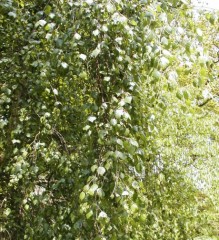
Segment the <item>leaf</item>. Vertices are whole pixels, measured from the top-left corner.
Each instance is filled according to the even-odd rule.
[[[201,29],[199,28],[197,28],[196,31],[197,35],[201,37],[203,34]]]
[[[96,117],[94,116],[89,116],[88,118],[88,122],[89,121],[93,123],[96,119]]]
[[[103,176],[106,171],[104,167],[98,167],[97,172],[98,174],[102,176],[102,174]]]
[[[132,187],[135,189],[138,189],[139,187],[139,185],[137,181],[133,181],[132,183]]]
[[[189,99],[189,95],[188,91],[183,91],[184,98],[187,100]]]
[[[136,26],[137,26],[137,22],[133,20],[131,20],[130,23],[131,25]]]
[[[91,216],[92,218],[93,212],[92,210],[91,210],[86,214],[86,218],[89,219]]]
[[[6,209],[5,209],[3,214],[6,216],[6,217],[10,215],[11,211],[11,210],[12,209],[8,208]]]
[[[115,9],[113,5],[109,2],[108,2],[106,6],[108,12],[110,12],[110,13],[115,11]]]
[[[160,66],[163,68],[167,67],[169,64],[169,60],[167,58],[163,57],[161,57],[160,62]]]
[[[123,146],[123,141],[121,139],[117,139],[117,141],[116,141],[119,145]]]
[[[161,73],[157,70],[156,69],[152,72],[152,76],[157,80],[159,80],[161,77]]]
[[[180,91],[179,90],[176,94],[176,97],[181,100],[182,100],[183,96],[183,93]]]
[[[139,145],[137,141],[133,139],[128,140],[130,141],[131,145],[136,146],[134,147],[139,147]]]
[[[127,191],[123,191],[122,194],[122,196],[129,196],[129,192]]]
[[[100,32],[97,28],[96,30],[95,30],[92,32],[94,36],[98,36]]]
[[[168,39],[166,37],[162,37],[161,40],[161,44],[164,45],[168,45]]]
[[[111,81],[110,80],[110,77],[106,76],[106,78],[105,76],[103,80],[107,82]]]
[[[83,79],[87,79],[87,72],[86,71],[82,71],[79,75],[79,77]]]
[[[84,192],[81,192],[79,197],[81,201],[86,197],[84,196],[86,196]]]
[[[93,4],[93,0],[85,0],[85,2],[89,5]]]
[[[212,97],[208,89],[204,89],[202,92],[202,95],[204,99],[208,99],[208,98]]]
[[[117,120],[115,119],[111,119],[110,122],[112,126],[118,125],[117,124]]]
[[[107,218],[107,214],[103,211],[101,211],[98,216],[98,218]]]
[[[123,115],[124,117],[124,119],[131,119],[131,117],[129,113],[125,111]]]
[[[104,139],[105,135],[106,137],[107,131],[105,130],[101,130],[98,132],[98,137],[99,135],[100,139]]]
[[[117,37],[115,40],[117,43],[121,45],[122,43],[123,38],[121,37]]]
[[[91,168],[91,171],[94,172],[96,170],[98,166],[97,165],[93,165]]]
[[[125,105],[125,103],[124,99],[121,99],[120,103],[119,101],[119,106],[121,106],[121,107]]]
[[[54,95],[58,95],[58,90],[57,89],[53,89],[53,91]]]
[[[168,73],[168,80],[173,81],[171,82],[177,83],[176,80],[177,82],[178,76],[178,75],[176,71],[172,71]]]
[[[45,26],[45,30],[48,31],[54,29],[54,28],[56,24],[54,23],[50,23]]]
[[[47,5],[44,10],[45,14],[49,15],[49,14],[51,11],[52,7],[49,5]]]
[[[12,142],[13,144],[20,143],[20,140],[16,139],[12,139]]]
[[[87,125],[82,129],[86,131],[91,127],[88,125]]]
[[[87,56],[84,54],[80,54],[79,57],[80,58],[83,60],[86,60]]]
[[[42,26],[42,27],[46,25],[44,24],[48,23],[44,20],[38,20],[40,21],[36,22],[35,27]]]
[[[92,51],[91,56],[91,57],[95,58],[96,57],[100,54],[101,50],[99,45],[98,45],[95,50]]]
[[[62,62],[61,65],[65,70],[68,66],[69,65],[65,62]]]
[[[74,39],[79,40],[81,39],[81,35],[77,33],[74,34]]]
[[[136,212],[138,209],[138,207],[135,203],[131,205],[131,210],[132,212]]]
[[[97,195],[101,198],[104,197],[104,193],[102,189],[100,188],[99,187],[96,191]]]
[[[105,32],[109,31],[108,30],[108,27],[105,25],[102,26],[102,31]]]
[[[123,15],[122,15],[117,12],[113,14],[112,17],[113,20],[115,24],[120,23],[126,23],[127,22],[127,18]]]
[[[55,16],[55,14],[54,13],[50,13],[49,16],[52,20]]]
[[[131,104],[132,98],[132,96],[126,96],[124,99],[125,102],[129,104]]]
[[[98,185],[97,184],[93,184],[90,188],[88,192],[89,195],[93,196],[95,191],[98,189]]]
[[[118,119],[120,119],[123,114],[124,114],[124,110],[122,109],[117,109],[115,112],[115,117]]]
[[[51,33],[47,33],[45,38],[48,40],[51,39],[52,35]]]
[[[88,184],[84,186],[83,189],[85,192],[88,192],[90,188]]]
[[[116,151],[115,153],[115,157],[118,158],[122,159],[122,160],[126,159],[126,155],[123,153],[119,151]]]
[[[16,16],[18,15],[14,12],[9,12],[8,15],[14,18],[18,17]]]

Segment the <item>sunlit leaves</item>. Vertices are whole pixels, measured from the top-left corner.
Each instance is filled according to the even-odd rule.
[[[162,2],[158,1],[103,1],[85,0],[83,1],[66,1],[43,4],[32,1],[15,1],[3,11],[1,33],[2,57],[0,64],[2,80],[0,106],[1,149],[0,159],[3,163],[1,187],[4,226],[14,239],[95,239],[126,239],[186,239],[193,236],[198,222],[194,217],[193,210],[197,210],[193,195],[196,190],[189,181],[189,177],[184,173],[187,165],[196,163],[192,159],[211,158],[207,145],[203,139],[216,139],[217,126],[212,118],[206,118],[201,103],[217,94],[214,81],[215,77],[213,67],[207,68],[212,64],[204,40],[207,36],[202,25],[196,26],[190,14],[178,5],[179,1]],[[217,18],[211,14],[207,17],[211,23],[217,22]],[[217,157],[216,147],[210,153]],[[198,151],[197,145],[202,146],[202,150]]]
[[[87,56],[84,54],[80,54],[79,56],[82,60],[86,60]]]
[[[96,184],[94,184],[89,188],[88,193],[89,195],[93,196],[95,192],[98,188],[98,185]]]
[[[89,116],[88,119],[88,121],[93,122],[97,119],[96,118],[95,116]]]
[[[44,24],[48,23],[46,21],[41,19],[41,20],[38,21],[35,25],[35,27],[42,26],[42,27],[46,25]]]
[[[91,53],[91,57],[95,58],[100,54],[101,50],[101,49],[99,44]]]
[[[104,167],[98,167],[97,169],[97,173],[102,176],[102,174],[103,176],[106,171]]]

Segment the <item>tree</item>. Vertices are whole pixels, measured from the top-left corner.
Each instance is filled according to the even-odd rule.
[[[206,107],[201,108],[202,99],[201,94],[208,78],[213,82],[216,73],[212,67],[213,60],[210,56],[205,59],[204,54],[208,48],[201,53],[198,47],[205,44],[201,28],[197,28],[194,19],[194,13],[185,1],[142,1],[136,0],[126,1],[120,0],[108,1],[104,0],[64,1],[14,1],[1,2],[1,57],[0,66],[2,78],[1,83],[1,178],[2,232],[14,239],[188,239],[193,239],[198,233],[200,223],[196,198],[198,190],[188,173],[197,157],[208,158],[211,152],[206,152],[208,131],[215,123],[203,114],[210,112]],[[197,153],[199,145],[203,144],[203,152]],[[204,126],[206,120],[209,126]]]

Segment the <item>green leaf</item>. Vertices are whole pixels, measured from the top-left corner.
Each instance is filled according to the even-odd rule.
[[[120,117],[123,116],[124,112],[124,110],[122,109],[117,109],[115,112],[115,117],[118,119],[122,118]]]
[[[44,20],[43,19],[39,20],[37,23],[36,21],[35,27],[42,26],[42,27],[46,25],[47,22]]]
[[[176,97],[181,100],[182,100],[183,96],[183,93],[180,91],[179,90],[176,94]]]
[[[101,52],[100,45],[99,45],[96,47],[97,48],[93,50],[91,54],[91,57],[96,58],[100,53]]]
[[[201,29],[199,27],[198,29],[197,27],[196,32],[198,36],[202,36],[203,34]]]
[[[82,129],[86,131],[89,129],[91,128],[89,127],[91,126],[87,125]]]
[[[83,71],[79,74],[79,77],[83,79],[87,79],[88,75],[87,77],[87,72]]]
[[[89,5],[93,4],[93,0],[85,0],[85,2]]]
[[[89,116],[88,118],[88,122],[89,121],[93,123],[96,119],[96,117],[94,116]]]
[[[117,120],[115,119],[111,119],[110,122],[112,126],[118,125],[117,124]]]
[[[107,214],[103,211],[101,211],[98,216],[98,218],[107,218]]]
[[[97,165],[93,165],[91,168],[91,171],[93,172],[99,167]]]
[[[119,145],[123,146],[123,141],[121,139],[117,139],[116,141]]]
[[[11,210],[12,209],[9,208],[5,209],[4,214],[6,217],[10,215],[11,211]]]
[[[109,1],[106,5],[107,11],[111,13],[115,11],[115,8]]]
[[[74,34],[74,39],[79,40],[81,39],[81,35],[77,33]]]
[[[100,32],[97,28],[96,30],[95,30],[92,32],[94,36],[98,36]]]
[[[162,75],[161,74],[158,70],[155,69],[152,73],[152,76],[157,80],[159,80],[160,79]]]
[[[49,5],[47,5],[44,10],[45,14],[49,15],[49,14],[51,11],[52,7]]]
[[[86,60],[87,56],[84,54],[80,54],[79,57],[80,58],[83,60]]]
[[[115,153],[115,157],[118,158],[119,158],[123,160],[127,159],[126,158],[126,155],[123,153],[119,151],[116,151]]]
[[[50,23],[45,26],[45,30],[48,31],[53,30],[56,24],[54,23]]]
[[[186,100],[190,99],[189,98],[189,94],[188,91],[183,91],[183,95]]]
[[[136,205],[135,203],[131,205],[131,210],[132,212],[136,212],[138,209],[137,203]]]
[[[131,104],[132,98],[132,96],[126,96],[124,99],[125,102],[129,104]]]
[[[86,215],[87,220],[88,219],[92,217],[93,215],[93,211],[91,209]]]
[[[97,194],[100,198],[104,197],[104,193],[102,189],[100,188],[98,188],[96,192],[97,192]]]
[[[106,171],[104,167],[98,167],[97,169],[97,173],[102,176],[103,175],[104,175]]]
[[[139,145],[137,141],[133,139],[130,139],[129,141],[133,146],[138,147],[139,147]]]
[[[53,89],[53,91],[54,95],[58,95],[58,90],[57,89]]]
[[[137,22],[133,20],[131,20],[130,23],[131,25],[136,26],[137,26]]]
[[[86,196],[84,192],[81,192],[79,197],[81,201],[86,197],[84,196]]]
[[[65,62],[62,62],[61,65],[65,70],[68,66],[69,65]]]
[[[10,16],[14,18],[18,17],[16,16],[18,15],[14,12],[10,12],[9,11],[8,16]]]
[[[98,185],[97,184],[93,184],[90,188],[88,192],[89,195],[93,196],[95,192],[98,188]]]
[[[104,79],[103,80],[107,82],[111,81],[110,80],[110,77],[106,77],[108,76],[104,77]]]

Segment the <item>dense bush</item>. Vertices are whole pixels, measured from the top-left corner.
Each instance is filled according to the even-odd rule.
[[[216,122],[217,104],[214,100],[217,73],[214,57],[209,41],[210,37],[202,32],[213,29],[218,22],[215,14],[207,14],[203,21],[195,20],[198,16],[185,1],[115,0],[35,1],[3,0],[0,4],[0,51],[1,92],[0,105],[1,151],[0,172],[1,176],[0,195],[0,231],[2,238],[15,239],[133,239],[151,240],[158,239],[192,239],[208,229],[205,214],[201,213],[200,200],[201,189],[200,176],[194,169],[207,161],[214,162],[218,154],[216,133],[218,129]]]

